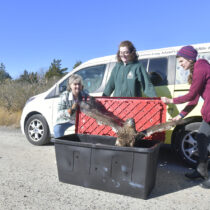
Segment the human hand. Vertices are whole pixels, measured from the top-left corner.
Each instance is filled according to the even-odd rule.
[[[75,110],[77,108],[78,104],[79,103],[74,103],[71,108],[71,109]]]
[[[161,101],[167,104],[169,104],[173,103],[173,99],[170,99],[166,97],[161,97]]]
[[[70,108],[66,111],[69,113],[70,116],[72,112],[72,109]]]
[[[69,114],[71,116],[77,108],[78,107],[78,103],[74,103],[71,108],[70,107],[67,111]]]
[[[183,118],[179,115],[175,116],[177,117],[172,118],[172,121],[177,121]]]

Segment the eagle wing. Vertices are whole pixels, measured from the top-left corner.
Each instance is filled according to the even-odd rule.
[[[188,123],[190,121],[187,119],[182,119],[175,121],[171,121],[163,123],[157,124],[159,125],[155,125],[151,127],[150,127],[147,129],[138,133],[137,136],[138,139],[143,137],[147,137],[152,135],[153,134],[157,132],[160,132],[168,130],[177,125],[180,125]]]
[[[90,100],[86,101],[82,101],[80,104],[80,110],[85,114],[90,117],[95,119],[96,120],[98,124],[102,124],[105,125],[110,126],[115,133],[117,133],[121,127],[116,121],[113,116],[110,116],[109,114],[101,104],[97,103],[93,97],[91,97]]]

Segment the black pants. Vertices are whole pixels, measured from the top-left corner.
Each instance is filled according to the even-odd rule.
[[[208,123],[203,120],[201,125],[196,136],[198,147],[199,158],[199,162],[204,162],[208,160],[208,152],[207,148],[210,143],[210,123]]]

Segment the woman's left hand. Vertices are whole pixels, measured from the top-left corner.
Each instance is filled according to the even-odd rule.
[[[173,99],[170,99],[166,97],[161,97],[161,101],[167,104],[169,104],[173,103]]]
[[[78,106],[78,103],[74,103],[71,108],[70,108],[67,110],[70,116],[74,113]]]
[[[76,110],[78,106],[78,103],[74,103],[71,108],[72,110]]]
[[[173,119],[172,117],[172,121],[177,121],[183,118],[179,115],[175,116]]]

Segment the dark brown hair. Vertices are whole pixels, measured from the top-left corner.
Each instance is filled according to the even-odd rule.
[[[192,80],[194,68],[195,61],[193,61],[192,63],[191,61],[190,69],[189,67],[190,73],[188,77],[188,83],[191,84],[192,84]]]
[[[138,56],[136,52],[136,49],[132,43],[133,42],[131,42],[127,40],[126,41],[122,41],[119,46],[117,54],[117,58],[118,62],[121,62],[122,61],[120,55],[120,47],[127,47],[130,53],[128,57],[128,60],[131,61],[135,62],[138,61]]]

